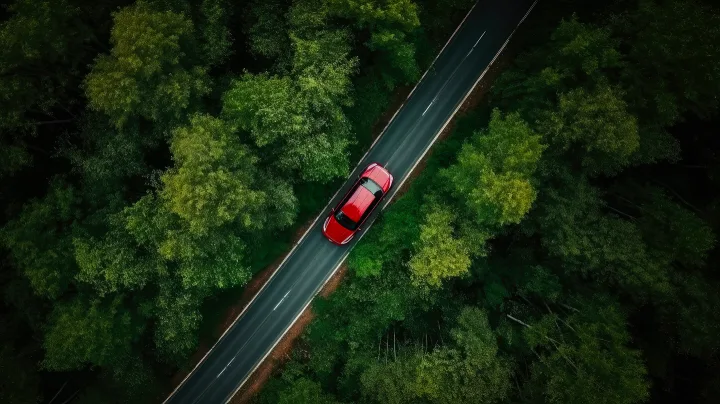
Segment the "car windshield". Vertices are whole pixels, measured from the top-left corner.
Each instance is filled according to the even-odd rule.
[[[341,211],[338,211],[335,216],[335,219],[344,227],[350,230],[355,230],[357,227],[357,223],[355,222],[347,216]]]

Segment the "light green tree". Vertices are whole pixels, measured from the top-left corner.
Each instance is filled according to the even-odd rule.
[[[503,117],[498,110],[494,110],[487,130],[476,134],[469,143],[464,145],[458,157],[458,161],[444,172],[455,195],[470,209],[473,221],[486,226],[502,225],[519,222],[530,209],[536,196],[531,180],[544,147],[540,142],[540,137],[534,134],[527,124],[516,114],[510,114]]]
[[[170,210],[186,221],[190,230],[197,234],[205,234],[211,229],[230,222],[235,222],[245,228],[258,228],[262,223],[256,223],[254,213],[262,207],[266,200],[266,194],[255,187],[256,164],[257,158],[251,154],[250,150],[239,142],[231,127],[221,120],[207,115],[195,115],[191,118],[189,126],[179,128],[174,131],[170,147],[176,165],[162,176],[163,188],[160,195]]]
[[[411,270],[414,284],[427,285],[434,287],[439,287],[444,279],[462,276],[467,273],[471,263],[469,248],[464,242],[453,235],[453,222],[454,218],[452,212],[446,207],[436,206],[426,216],[424,222],[420,227],[420,236],[415,245],[415,250],[408,264]]]

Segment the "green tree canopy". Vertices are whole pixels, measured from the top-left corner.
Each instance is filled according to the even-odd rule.
[[[68,287],[77,269],[72,256],[72,240],[66,232],[74,217],[77,199],[76,190],[61,180],[56,178],[51,185],[49,192],[45,198],[32,201],[25,205],[18,217],[6,224],[0,233],[0,240],[10,253],[11,258],[19,270],[30,281],[34,294],[51,298],[58,298]]]
[[[44,367],[50,370],[68,370],[79,369],[88,364],[99,366],[120,366],[129,359],[133,344],[141,333],[142,327],[135,317],[123,304],[123,296],[114,296],[103,301],[99,300],[87,301],[82,298],[77,298],[65,303],[56,305],[51,316],[50,325],[43,344],[46,351],[46,356],[43,362]]]
[[[575,303],[580,312],[571,315],[562,321],[555,315],[549,314],[524,331],[530,348],[541,349],[540,360],[535,362],[532,369],[532,379],[539,391],[548,403],[637,403],[648,399],[648,382],[646,378],[646,370],[639,351],[629,348],[630,337],[626,327],[626,319],[618,305],[610,299],[599,297],[594,300]]]
[[[418,375],[418,384],[421,396],[426,397],[435,403],[491,403],[506,398],[509,390],[511,369],[510,362],[499,353],[495,335],[488,322],[487,314],[478,308],[464,308],[458,318],[456,327],[450,331],[457,348],[442,348],[434,352],[420,364]]]
[[[458,162],[445,172],[453,191],[458,198],[462,200],[472,213],[472,219],[480,225],[491,226],[518,223],[529,210],[535,198],[536,192],[531,183],[532,176],[544,147],[540,142],[540,137],[534,134],[526,123],[516,114],[509,114],[503,118],[498,110],[494,110],[487,131],[477,133],[470,142],[464,145],[458,157]]]
[[[420,227],[420,236],[415,245],[415,252],[408,263],[412,273],[414,284],[425,284],[435,287],[439,287],[444,279],[465,275],[470,267],[469,247],[460,239],[453,235],[453,214],[448,208],[439,206],[434,208],[426,215],[424,223]]]
[[[246,228],[262,226],[256,220],[254,212],[265,204],[266,196],[263,192],[256,189],[255,182],[257,158],[251,154],[250,150],[241,144],[233,132],[231,127],[221,120],[207,115],[194,115],[190,120],[190,125],[176,129],[173,134],[171,149],[176,166],[162,176],[163,188],[161,196],[168,205],[169,209],[186,221],[190,230],[198,234],[205,234],[211,229],[230,222],[235,222]]]
[[[292,35],[294,54],[291,76],[244,75],[238,80],[234,80],[229,91],[225,93],[223,101],[223,113],[230,121],[249,132],[256,145],[268,151],[277,168],[283,172],[292,173],[307,181],[323,181],[346,175],[349,169],[347,150],[349,144],[350,128],[342,108],[352,104],[349,95],[351,88],[350,78],[358,60],[349,58],[346,33],[340,31],[327,31],[316,35],[314,40]]]
[[[205,67],[193,64],[188,55],[195,51],[187,45],[193,43],[193,23],[183,15],[168,11],[157,11],[143,1],[124,8],[114,14],[114,23],[111,35],[112,52],[98,57],[86,80],[86,90],[91,108],[106,113],[117,127],[121,127],[132,117],[140,116],[150,120],[159,121],[178,120],[199,97],[209,92],[209,81]]]
[[[563,150],[579,157],[580,163],[589,174],[615,174],[621,168],[629,164],[633,155],[639,147],[639,137],[637,119],[628,112],[620,90],[602,85],[590,91],[579,88],[560,95],[557,109],[552,111],[540,124],[543,132]]]
[[[281,393],[278,402],[278,404],[333,404],[337,403],[336,400],[326,393],[324,393],[320,385],[312,381],[305,378],[301,378],[294,380],[289,388]]]

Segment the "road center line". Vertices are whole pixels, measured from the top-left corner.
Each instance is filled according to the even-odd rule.
[[[283,302],[286,298],[290,292],[289,290],[283,297],[279,303],[273,308],[273,311],[275,311]]]
[[[485,31],[479,38],[474,45],[473,48],[474,49],[482,38],[483,38],[487,31]]]
[[[466,55],[465,57],[467,58],[472,52],[475,48],[486,32],[487,31],[485,31],[476,42],[474,45]]]
[[[434,99],[433,99],[426,109],[422,114],[423,117],[427,112],[434,102]]]

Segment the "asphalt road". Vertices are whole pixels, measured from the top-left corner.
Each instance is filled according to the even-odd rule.
[[[321,234],[321,226],[330,208],[335,205],[353,183],[363,168],[374,161],[385,165],[395,178],[395,183],[386,201],[381,202],[383,208],[435,140],[437,136],[534,4],[532,0],[480,0],[467,17],[382,135],[371,148],[345,183],[269,281],[241,315],[194,370],[165,402],[170,403],[196,403],[211,404],[227,402],[307,306],[326,281],[336,270],[375,218],[369,218],[365,226],[352,242],[344,246],[333,245]]]

